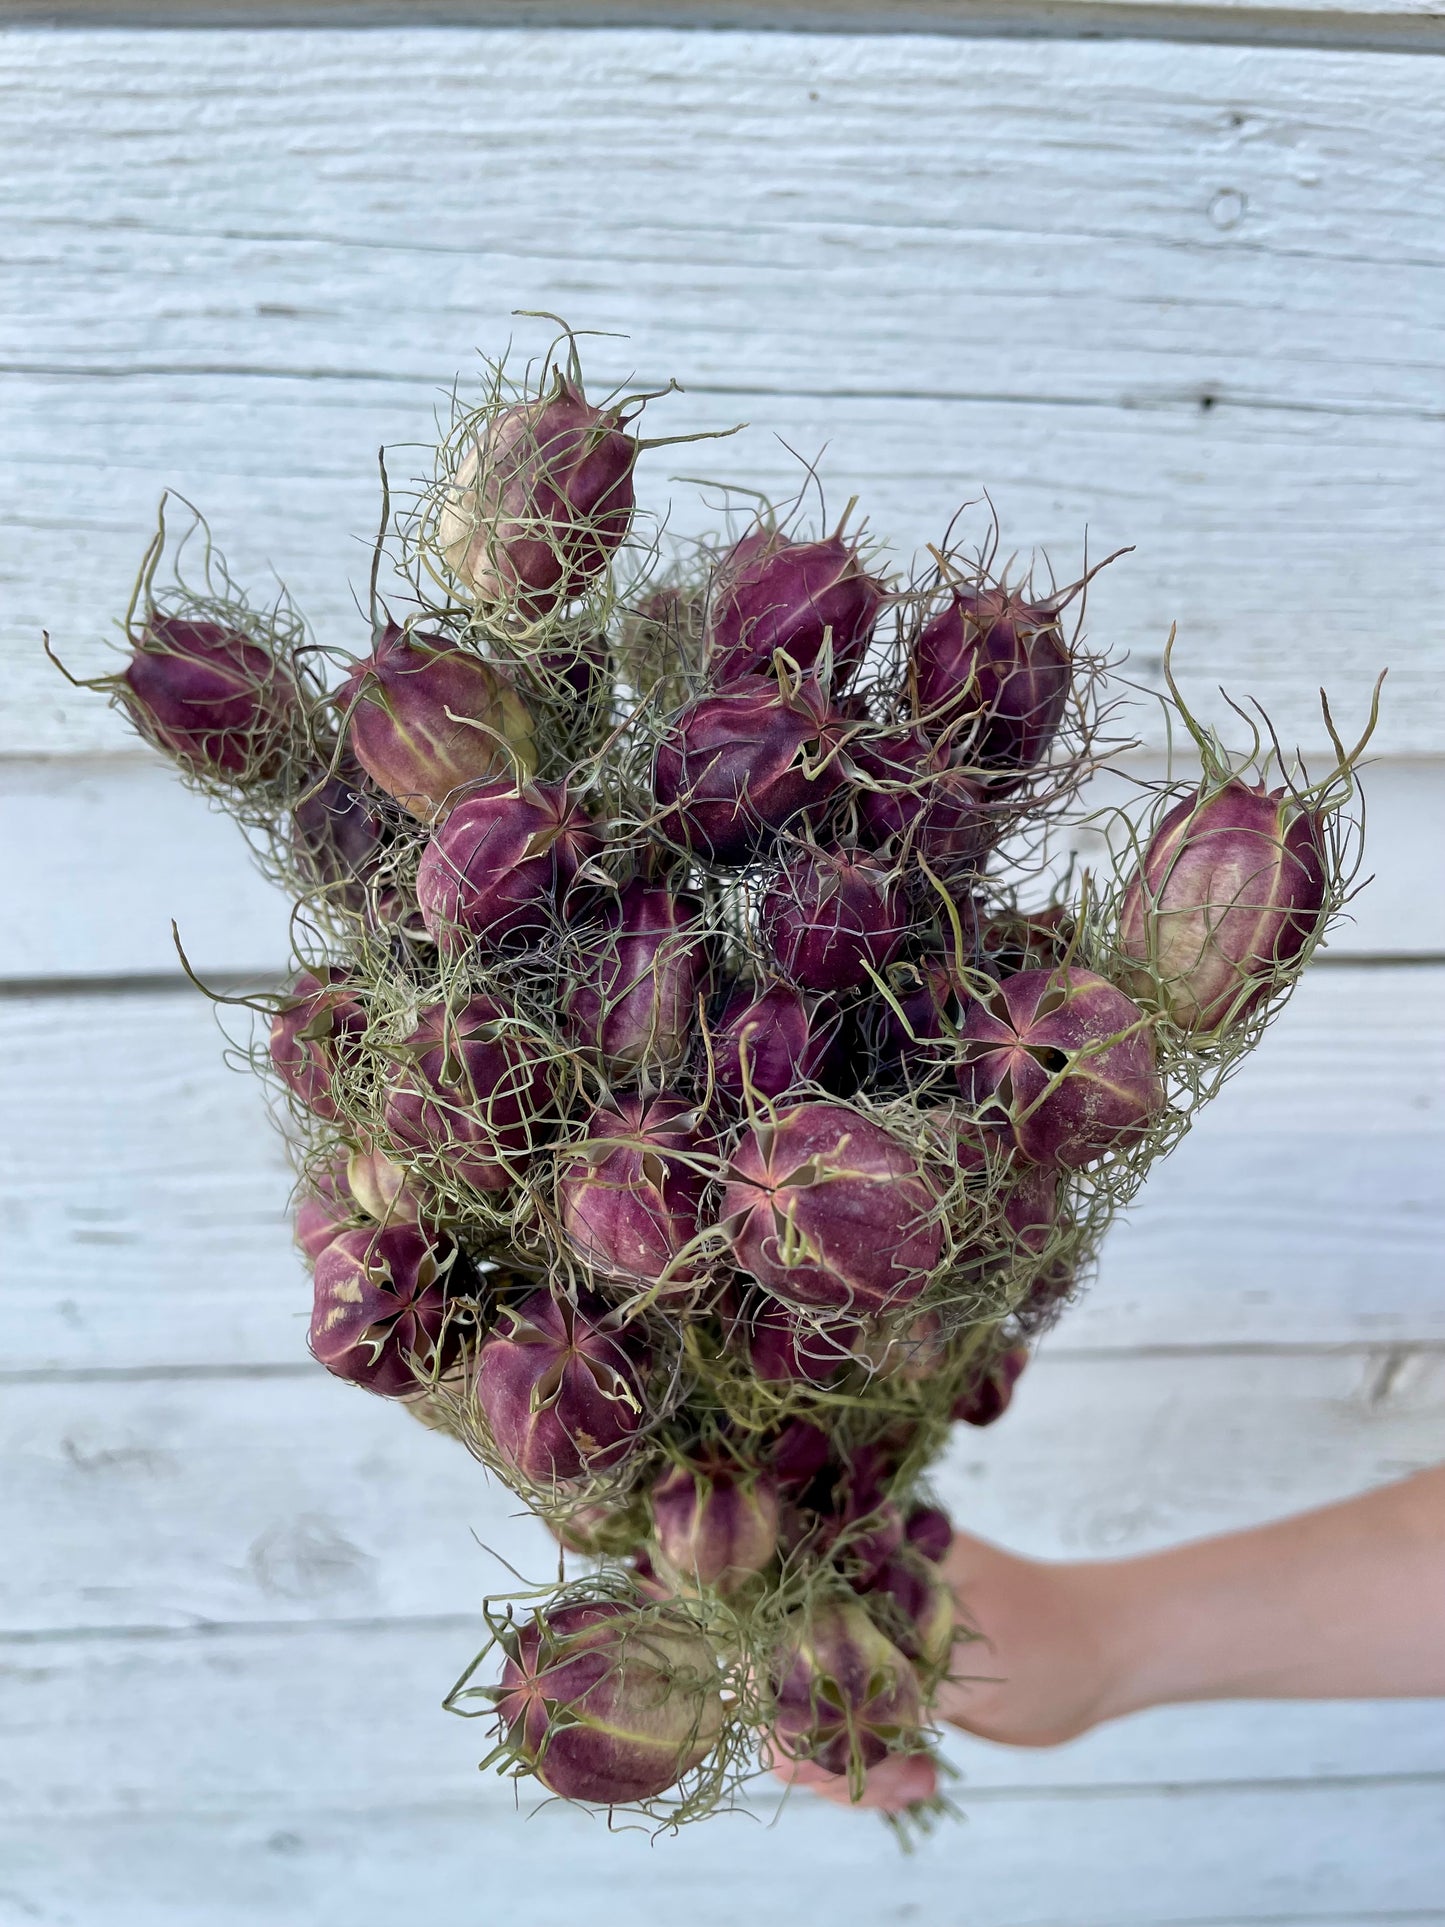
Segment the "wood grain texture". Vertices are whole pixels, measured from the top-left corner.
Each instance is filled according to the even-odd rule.
[[[370,1806],[347,1798],[355,1782],[343,1757],[340,1784],[307,1770],[337,1758],[318,1720],[292,1755],[271,1755],[272,1798],[241,1803],[229,1796],[233,1774],[219,1757],[219,1799],[195,1777],[208,1761],[189,1754],[178,1810],[92,1816],[77,1799],[53,1814],[0,1823],[9,1920],[170,1927],[393,1927],[396,1920],[464,1917],[566,1927],[583,1917],[604,1927],[628,1927],[640,1917],[724,1927],[759,1917],[834,1921],[845,1927],[927,1922],[934,1927],[1299,1927],[1364,1927],[1374,1921],[1438,1927],[1445,1866],[1445,1782],[1437,1775],[1288,1783],[1104,1788],[1069,1794],[960,1789],[967,1816],[905,1858],[876,1822],[795,1799],[769,1828],[740,1815],[650,1843],[645,1833],[610,1833],[598,1817],[524,1803],[519,1813],[478,1791],[418,1802],[402,1772],[380,1778]],[[336,1697],[393,1701],[428,1690],[429,1668],[409,1672],[346,1679]],[[220,1696],[218,1724],[254,1688],[216,1665],[214,1678],[175,1682]],[[237,1731],[248,1761],[267,1740],[263,1714]],[[95,1780],[78,1772],[68,1784],[80,1799],[94,1798]],[[430,1715],[429,1758],[445,1716]]]
[[[27,1306],[7,1334],[4,1373],[294,1365],[301,1359],[308,1290],[282,1215],[290,1181],[281,1140],[267,1122],[260,1087],[222,1064],[223,1041],[210,1011],[192,991],[74,996],[0,1001],[0,1061],[6,1062],[12,1099],[0,1114],[0,1278]],[[1307,981],[1257,1055],[1150,1182],[1138,1208],[1112,1232],[1099,1280],[1055,1340],[1070,1349],[1164,1346],[1351,1344],[1373,1347],[1445,1341],[1439,1258],[1445,1235],[1439,968],[1339,969]]]
[[[503,1559],[537,1582],[556,1570],[556,1548],[543,1528],[453,1440],[430,1433],[402,1409],[339,1384],[317,1367],[293,1377],[158,1383],[43,1382],[8,1386],[0,1426],[0,1542],[22,1550],[20,1562],[0,1575],[0,1635],[475,1616],[482,1596],[513,1589]],[[1445,1358],[1338,1354],[1072,1357],[1045,1345],[1006,1420],[985,1432],[958,1426],[936,1484],[957,1522],[1042,1557],[1110,1556],[1255,1523],[1372,1486],[1436,1461],[1445,1435]]]
[[[207,802],[184,790],[160,757],[0,761],[0,805],[7,841],[7,895],[12,914],[0,926],[0,982],[176,975],[178,967],[170,926],[176,920],[191,964],[207,977],[251,974],[278,983],[289,965],[289,905],[255,872],[237,829]],[[1437,828],[1445,813],[1445,760],[1381,763],[1366,771],[1366,873],[1373,877],[1331,939],[1325,958],[1445,957],[1445,847]],[[1074,843],[1088,862],[1102,862],[1099,836],[1081,829]],[[1132,794],[1120,786],[1118,802]]]
[[[798,470],[770,434],[825,462],[834,501],[860,488],[878,533],[911,550],[963,499],[991,487],[1013,547],[1045,546],[1071,570],[1087,522],[1092,552],[1129,540],[1141,548],[1100,582],[1091,625],[1151,675],[1172,618],[1191,692],[1221,679],[1262,696],[1290,738],[1318,737],[1313,687],[1323,677],[1351,715],[1383,659],[1397,676],[1381,744],[1399,754],[1441,748],[1441,553],[1431,514],[1443,480],[1440,123],[1434,63],[1394,57],[905,38],[445,32],[306,35],[283,61],[266,35],[12,35],[6,42],[4,213],[16,271],[0,325],[10,463],[0,525],[13,710],[0,743],[9,754],[116,746],[119,726],[56,681],[33,644],[46,622],[78,666],[94,666],[164,481],[197,495],[248,576],[274,561],[331,642],[359,636],[347,582],[361,579],[377,442],[424,439],[439,391],[477,343],[498,344],[514,307],[548,306],[633,339],[596,350],[601,373],[678,376],[692,392],[657,412],[660,433],[754,421],[751,435],[654,462],[656,505],[680,470],[786,488]],[[695,528],[699,510],[679,488],[675,525]]]

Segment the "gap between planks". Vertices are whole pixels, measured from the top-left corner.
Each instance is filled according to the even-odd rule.
[[[1246,0],[1216,5],[1172,4],[1170,0],[1036,0],[1012,6],[1005,0],[738,0],[213,0],[0,0],[0,26],[10,23],[70,28],[238,29],[503,27],[608,31],[643,28],[705,32],[797,32],[834,35],[932,35],[991,39],[1133,40],[1435,55],[1445,52],[1445,15],[1405,0],[1373,6],[1337,6],[1330,0],[1297,7],[1262,6]]]

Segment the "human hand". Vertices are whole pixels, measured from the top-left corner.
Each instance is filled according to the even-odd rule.
[[[939,1717],[981,1738],[1017,1746],[1047,1746],[1065,1742],[1104,1720],[1152,1706],[1201,1700],[1445,1697],[1445,1466],[1327,1507],[1254,1528],[1127,1559],[1058,1565],[1024,1559],[957,1532],[941,1569],[953,1589],[963,1633],[935,1705]],[[921,1757],[897,1755],[871,1770],[861,1804],[896,1811],[934,1791],[933,1766]],[[809,1767],[788,1766],[782,1776],[848,1804],[847,1781]]]

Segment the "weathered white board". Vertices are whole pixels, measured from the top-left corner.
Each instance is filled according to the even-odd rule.
[[[1175,1785],[972,1795],[964,1827],[946,1827],[906,1859],[875,1821],[795,1799],[769,1828],[741,1815],[651,1843],[644,1833],[610,1833],[601,1819],[551,1807],[531,1817],[475,1796],[417,1803],[400,1773],[369,1808],[329,1797],[324,1784],[303,1804],[288,1783],[266,1807],[199,1811],[190,1785],[179,1812],[95,1817],[76,1803],[52,1818],[0,1823],[0,1845],[16,1927],[37,1920],[112,1927],[394,1927],[399,1920],[527,1923],[529,1927],[631,1927],[640,1918],[722,1927],[772,1917],[858,1927],[1312,1927],[1365,1927],[1368,1921],[1438,1927],[1445,1921],[1445,1779],[1432,1775],[1256,1784],[1246,1776],[1229,1787]],[[378,1691],[372,1679],[347,1681],[354,1698]]]
[[[876,534],[908,551],[987,487],[1014,548],[1047,547],[1057,567],[1136,541],[1092,595],[1089,628],[1150,685],[1172,620],[1186,689],[1212,715],[1216,682],[1263,698],[1289,740],[1318,745],[1317,683],[1351,731],[1378,668],[1392,667],[1370,801],[1371,891],[1263,1048],[1110,1238],[1099,1282],[1042,1349],[1000,1427],[957,1435],[939,1484],[960,1522],[1042,1556],[1110,1555],[1270,1517],[1396,1476],[1445,1450],[1444,704],[1445,64],[1339,46],[1418,46],[1438,22],[1411,0],[1141,7],[1137,40],[977,39],[981,6],[899,5],[883,24],[940,34],[852,34],[867,6],[817,0],[810,34],[533,30],[0,34],[0,759],[0,980],[0,1303],[0,1927],[394,1927],[395,1922],[819,1921],[972,1927],[1445,1927],[1445,1725],[1437,1703],[1166,1709],[1039,1755],[952,1741],[968,1821],[901,1861],[877,1825],[795,1800],[771,1830],[739,1818],[654,1845],[555,1810],[526,1825],[473,1767],[486,1742],[438,1702],[479,1641],[477,1602],[505,1581],[478,1541],[540,1575],[549,1542],[453,1443],[324,1376],[303,1353],[308,1291],[282,1213],[290,1174],[254,1083],[225,1069],[211,1012],[175,979],[171,916],[203,971],[273,979],[285,956],[284,906],[248,871],[237,838],[40,657],[42,625],[79,669],[98,669],[163,485],[195,495],[248,580],[285,575],[327,643],[358,651],[379,442],[404,483],[472,350],[546,336],[511,310],[543,307],[631,338],[591,344],[599,378],[685,383],[649,415],[657,434],[753,423],[747,435],[646,457],[643,494],[685,534],[703,522],[686,474],[788,489],[819,450],[833,513],[857,490]],[[1003,22],[1006,34],[1118,34],[1126,6],[1039,7]]]
[[[301,1359],[309,1292],[282,1215],[291,1182],[280,1137],[267,1122],[259,1085],[222,1064],[223,1040],[201,998],[185,989],[129,995],[76,994],[0,1001],[0,1051],[12,1096],[0,1117],[0,1276],[27,1308],[7,1332],[4,1372],[287,1365]],[[1440,1253],[1445,1244],[1444,1042],[1437,1017],[1444,971],[1437,967],[1355,968],[1343,965],[1307,980],[1260,1051],[1151,1180],[1135,1212],[1112,1232],[1100,1282],[1062,1326],[1057,1342],[1072,1348],[1445,1342]]]
[[[1380,745],[1397,754],[1440,750],[1442,556],[1433,508],[1445,481],[1439,373],[1445,329],[1438,69],[1428,60],[1199,47],[897,37],[437,31],[429,34],[7,36],[0,96],[0,206],[14,271],[0,300],[0,372],[9,455],[0,503],[8,753],[116,747],[120,726],[57,681],[35,649],[45,624],[79,667],[98,667],[161,487],[172,482],[199,498],[250,580],[274,563],[329,641],[355,647],[378,442],[425,441],[442,391],[478,346],[497,346],[516,307],[543,307],[632,338],[593,348],[603,376],[679,377],[690,393],[655,410],[659,434],[754,421],[749,436],[653,457],[643,475],[658,509],[679,472],[791,488],[800,470],[772,436],[824,461],[834,509],[859,490],[876,531],[908,549],[938,534],[955,503],[991,489],[1011,548],[1047,547],[1060,571],[1122,542],[1140,550],[1099,582],[1092,625],[1150,677],[1173,619],[1191,692],[1221,678],[1264,699],[1290,739],[1318,737],[1313,688],[1323,678],[1352,714],[1385,661],[1397,678]],[[676,527],[698,526],[691,490],[677,488]]]
[[[246,975],[277,983],[289,967],[288,902],[259,876],[234,825],[204,800],[184,790],[161,757],[0,761],[0,822],[4,823],[8,918],[0,922],[0,981],[72,980],[178,974],[171,924],[176,921],[188,959],[206,977]],[[1445,760],[1376,763],[1364,772],[1367,826],[1362,877],[1369,877],[1322,955],[1328,959],[1445,957]],[[1098,836],[1082,830],[1074,841],[1088,862],[1101,862]]]
[[[319,1366],[292,1377],[129,1382],[43,1381],[8,1386],[0,1419],[0,1543],[31,1549],[23,1564],[0,1573],[0,1635],[474,1617],[483,1596],[514,1590],[503,1560],[538,1582],[556,1570],[557,1549],[544,1529],[453,1440],[430,1432],[403,1410],[329,1379]],[[1016,1410],[987,1431],[958,1427],[937,1488],[958,1523],[1040,1557],[1094,1557],[1142,1551],[1191,1534],[1234,1529],[1363,1489],[1436,1461],[1445,1440],[1445,1360],[1437,1354],[1219,1354],[1079,1356],[1046,1344],[1020,1388]]]

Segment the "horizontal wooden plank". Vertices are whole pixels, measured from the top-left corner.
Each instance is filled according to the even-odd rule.
[[[107,1927],[282,1927],[392,1927],[397,1919],[443,1920],[482,1895],[487,1918],[568,1927],[581,1917],[602,1927],[628,1927],[641,1916],[725,1927],[751,1917],[976,1927],[1297,1927],[1438,1926],[1445,1855],[1441,1784],[1437,1779],[1192,1790],[1175,1787],[1086,1795],[1072,1801],[1026,1795],[972,1799],[963,1828],[946,1826],[905,1857],[876,1821],[793,1799],[771,1827],[725,1818],[655,1841],[559,1806],[513,1813],[474,1796],[419,1807],[399,1772],[370,1809],[355,1808],[317,1785],[304,1805],[290,1795],[242,1812],[89,1817],[83,1807],[53,1818],[0,1822],[0,1837],[15,1920],[104,1921]]]
[[[1432,63],[1217,49],[761,35],[444,33],[311,36],[305,60],[273,61],[264,36],[12,36],[2,194],[20,298],[0,315],[12,459],[0,514],[14,712],[1,743],[8,753],[111,747],[122,740],[100,710],[58,684],[32,642],[46,622],[79,666],[94,666],[163,482],[199,495],[246,574],[273,560],[330,641],[357,634],[347,583],[362,576],[376,443],[424,437],[439,388],[477,343],[500,342],[512,308],[546,306],[634,339],[596,348],[601,371],[677,375],[694,393],[665,411],[672,431],[753,418],[755,434],[656,461],[657,501],[679,468],[785,488],[798,472],[768,431],[812,455],[825,443],[832,496],[863,493],[877,531],[911,550],[961,498],[992,488],[1012,544],[1046,546],[1070,569],[1087,521],[1094,551],[1132,539],[1141,551],[1098,585],[1094,632],[1130,649],[1146,677],[1175,616],[1191,691],[1221,679],[1262,696],[1292,740],[1318,734],[1311,690],[1323,678],[1352,711],[1384,658],[1398,678],[1381,743],[1400,754],[1445,744],[1439,668],[1440,557],[1427,507],[1441,492],[1438,369],[1442,359],[1439,128]],[[699,510],[677,489],[676,527],[695,528]],[[467,121],[468,89],[489,101],[484,129]],[[52,549],[85,553],[84,569],[51,567]]]
[[[208,1008],[190,991],[0,1001],[0,1048],[12,1094],[0,1120],[0,1275],[28,1309],[7,1333],[4,1372],[279,1366],[300,1361],[307,1288],[281,1214],[290,1176],[257,1087],[222,1065],[222,1040]],[[1386,1345],[1445,1341],[1445,1302],[1437,1270],[1445,1231],[1439,968],[1315,971],[1257,1055],[1150,1183],[1136,1211],[1111,1234],[1100,1280],[1058,1335],[1069,1348],[1321,1344]]]
[[[178,969],[170,924],[178,922],[187,955],[201,973],[281,978],[289,956],[288,904],[254,870],[241,837],[222,815],[182,788],[161,758],[0,762],[0,808],[8,830],[10,916],[0,928],[0,982],[174,975]],[[1445,760],[1378,763],[1366,772],[1367,826],[1365,873],[1373,875],[1323,953],[1329,958],[1445,956],[1445,850],[1436,827],[1445,815]],[[1088,861],[1099,861],[1097,836],[1081,830],[1074,843]]]
[[[43,1382],[8,1386],[0,1419],[0,1542],[25,1551],[0,1577],[0,1634],[465,1616],[511,1584],[501,1560],[542,1581],[557,1565],[551,1538],[455,1441],[430,1433],[402,1410],[336,1384],[317,1368],[296,1377],[175,1383]],[[957,1522],[1043,1557],[1112,1555],[1255,1523],[1352,1493],[1436,1461],[1445,1450],[1445,1359],[1437,1355],[1072,1356],[1042,1349],[1007,1420],[986,1433],[959,1427],[937,1483]]]
[[[392,27],[483,26],[606,29],[656,27],[706,31],[781,31],[960,35],[972,38],[1158,39],[1230,44],[1434,52],[1442,45],[1439,17],[1426,0],[1298,0],[1286,7],[1262,0],[1026,0],[1010,7],[993,0],[819,0],[648,0],[417,0],[405,7],[397,0],[0,0],[0,21],[81,27]]]
[[[320,1625],[284,1633],[227,1629],[197,1637],[0,1643],[0,1676],[8,1688],[0,1728],[6,1742],[7,1813],[33,1817],[242,1813],[293,1799],[301,1815],[320,1809],[379,1810],[397,1788],[412,1809],[473,1801],[479,1823],[498,1827],[513,1804],[512,1789],[474,1774],[487,1746],[485,1721],[465,1722],[443,1714],[441,1699],[487,1635],[480,1620],[442,1624]],[[1208,1706],[1158,1710],[1102,1729],[1064,1747],[1035,1752],[949,1735],[948,1756],[961,1774],[960,1801],[1116,1794],[1164,1784],[1177,1789],[1438,1776],[1445,1797],[1445,1736],[1436,1702]],[[753,1791],[760,1805],[774,1790],[761,1780]]]

